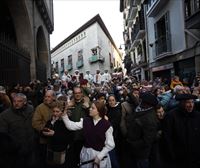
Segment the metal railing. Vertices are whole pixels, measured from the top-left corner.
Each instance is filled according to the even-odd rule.
[[[155,47],[156,57],[160,57],[158,56],[164,53],[171,52],[171,36],[160,36],[155,42]]]
[[[20,83],[22,84],[30,82],[30,56],[27,50],[22,48],[18,47],[9,36],[3,33],[1,34],[0,35],[0,84],[3,85],[10,85],[18,83]]]

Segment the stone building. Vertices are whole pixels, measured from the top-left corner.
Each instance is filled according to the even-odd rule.
[[[114,42],[111,36],[102,20],[99,14],[98,14],[83,25],[55,47],[51,51],[51,60],[52,66],[56,72],[53,73],[59,73],[57,74],[62,75],[65,69],[69,71],[70,75],[74,73],[74,71],[78,69],[80,73],[85,73],[88,69],[94,75],[98,68],[102,73],[106,68],[109,72],[113,72],[113,69],[116,68],[122,67],[122,55],[119,51]]]
[[[53,12],[53,0],[0,0],[0,19],[1,23],[0,30],[0,83],[4,85],[9,85],[19,83],[23,84],[35,79],[43,81],[50,75],[50,40],[49,36],[52,32],[54,27]]]
[[[153,79],[157,77],[168,78],[169,80],[172,76],[177,75],[189,82],[191,82],[196,74],[200,71],[200,19],[199,21],[200,13],[200,3],[196,0],[124,0],[120,0],[120,11],[124,13],[124,40],[127,47],[126,57],[132,59],[132,64],[131,69],[135,75],[140,75],[142,79]],[[137,47],[138,43],[142,47]]]

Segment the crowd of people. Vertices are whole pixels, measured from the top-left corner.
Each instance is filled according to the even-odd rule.
[[[88,70],[85,75],[81,74],[77,70],[74,75],[70,75],[66,70],[62,76],[57,75],[43,83],[37,80],[31,82],[25,86],[18,84],[12,87],[8,86],[0,86],[0,167],[9,168],[21,167],[28,168],[94,168],[92,167],[102,168],[200,168],[200,75],[196,76],[192,85],[190,85],[180,80],[178,75],[167,81],[160,78],[150,81],[145,80],[139,81],[136,77],[111,74],[106,70],[102,73],[98,69],[93,76]]]

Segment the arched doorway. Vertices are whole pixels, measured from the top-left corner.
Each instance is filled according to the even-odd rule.
[[[30,58],[29,53],[24,50],[24,49],[20,48],[18,44],[18,40],[16,31],[16,27],[17,27],[15,23],[17,17],[15,14],[13,18],[13,10],[12,6],[13,6],[12,1],[5,0],[1,0],[3,1],[0,1],[0,20],[1,24],[0,29],[0,84],[3,85],[12,85],[18,83],[26,83],[30,81]],[[24,11],[21,9],[20,7],[20,11]]]
[[[46,41],[44,33],[42,26],[41,25],[38,29],[36,37],[37,54],[36,57],[36,75],[37,79],[44,82],[45,80],[46,82],[47,77],[47,73],[46,68],[48,65],[48,53]]]

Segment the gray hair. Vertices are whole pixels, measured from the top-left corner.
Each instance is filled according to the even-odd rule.
[[[25,94],[21,93],[17,93],[14,97],[14,98],[18,97],[23,98],[24,101],[27,102],[27,96]]]

